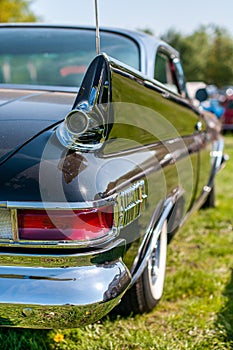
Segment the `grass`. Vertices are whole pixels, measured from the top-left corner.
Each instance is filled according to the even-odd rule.
[[[33,330],[7,329],[1,328],[0,333],[0,350],[35,350],[64,349],[101,350],[108,349],[121,350],[132,349],[136,350],[147,349],[172,350],[191,349],[195,350],[212,349],[233,349],[233,218],[232,214],[233,188],[233,136],[228,134],[225,138],[226,151],[231,157],[224,170],[218,174],[216,182],[216,208],[203,210],[194,215],[177,234],[169,247],[168,254],[167,271],[163,298],[157,307],[150,313],[127,318],[118,318],[114,321],[107,318],[94,324],[81,329],[41,331]]]

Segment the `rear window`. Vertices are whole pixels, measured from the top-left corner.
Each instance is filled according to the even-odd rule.
[[[96,56],[95,45],[95,30],[90,30],[59,28],[8,28],[0,28],[0,83],[7,84],[25,84],[59,86],[79,86],[87,68],[92,59]],[[139,70],[139,50],[137,45],[134,41],[127,37],[119,34],[107,32],[101,32],[101,51]]]

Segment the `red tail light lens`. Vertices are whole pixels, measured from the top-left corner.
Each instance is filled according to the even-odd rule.
[[[113,214],[112,207],[101,207],[101,208],[78,210],[22,210],[18,210],[18,218],[19,238],[25,240],[69,240],[86,241],[103,237],[109,232],[113,225]]]

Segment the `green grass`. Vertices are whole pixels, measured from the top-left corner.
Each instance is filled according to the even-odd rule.
[[[233,136],[228,134],[225,138],[226,146],[226,151],[231,157],[224,170],[218,174],[216,182],[216,208],[203,210],[195,214],[178,233],[169,246],[167,268],[164,295],[158,306],[151,313],[127,318],[118,318],[114,321],[107,318],[93,325],[80,329],[47,331],[4,329],[0,329],[0,350],[16,350],[73,349],[92,350],[115,349],[113,350],[142,349],[177,350],[181,349],[210,350],[233,349],[233,343],[233,215],[232,205],[233,199]]]

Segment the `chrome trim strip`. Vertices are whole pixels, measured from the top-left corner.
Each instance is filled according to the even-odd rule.
[[[47,248],[47,249],[51,248],[56,249],[61,248],[65,249],[84,248],[89,248],[95,246],[96,248],[101,247],[101,245],[110,243],[117,235],[119,231],[115,228],[113,228],[104,236],[100,238],[94,239],[88,241],[62,240],[64,241],[52,240],[47,241],[45,240],[23,240],[17,239],[17,241],[1,240],[0,241],[0,247],[23,248]]]
[[[19,209],[37,209],[60,210],[68,210],[72,209],[74,210],[83,209],[96,208],[107,205],[113,204],[116,202],[117,194],[114,194],[109,197],[108,197],[101,199],[92,201],[78,202],[42,202],[10,201],[0,201],[0,208]]]
[[[222,138],[220,138],[217,143],[216,148],[211,153],[211,157],[213,158],[214,162],[213,170],[214,174],[220,170],[222,165],[223,156],[224,146],[224,139]]]
[[[63,250],[60,254],[53,250],[53,253],[45,251],[42,255],[38,251],[34,254],[29,250],[23,253],[19,251],[14,253],[11,252],[1,251],[0,256],[0,267],[7,266],[15,267],[20,266],[28,267],[33,268],[33,267],[56,268],[64,268],[64,266],[72,267],[83,266],[88,266],[91,264],[100,263],[106,263],[106,261],[111,260],[115,257],[123,256],[125,249],[125,244],[126,244],[124,239],[118,239],[103,247],[97,250],[93,250],[86,252],[72,253],[68,253],[64,254]]]
[[[181,188],[180,191],[178,191],[172,196],[166,199],[165,203],[164,203],[162,212],[158,221],[155,227],[149,227],[149,233],[152,229],[152,236],[150,240],[149,245],[146,250],[146,252],[139,265],[133,273],[131,284],[132,285],[134,284],[143,272],[150,258],[152,252],[155,246],[163,226],[164,222],[168,217],[175,203],[178,196],[182,193]],[[139,259],[139,255],[135,260],[136,265]],[[141,245],[140,251],[142,250],[143,244]]]
[[[0,242],[6,241],[11,242],[13,241],[12,218],[12,214],[10,209],[0,207]]]
[[[18,235],[18,224],[17,215],[17,211],[16,209],[12,209],[11,212],[11,217],[12,229],[12,233],[13,239],[16,243],[17,242],[19,238]]]

